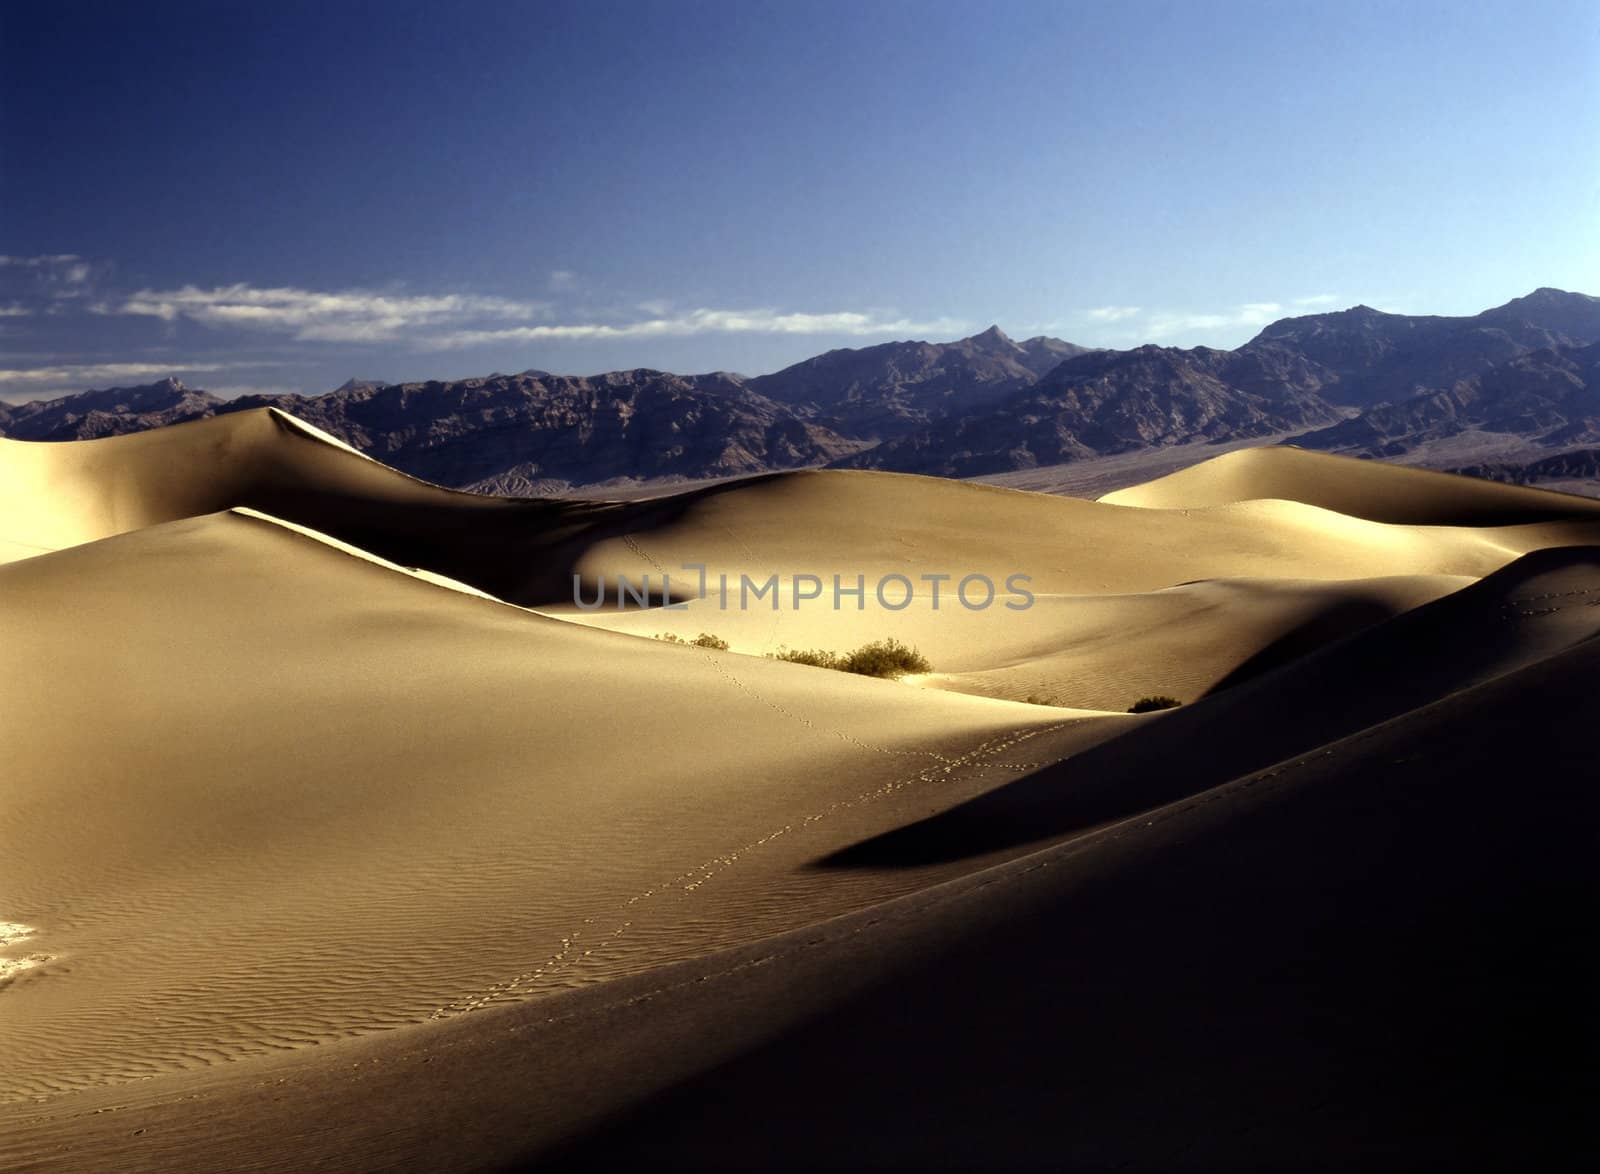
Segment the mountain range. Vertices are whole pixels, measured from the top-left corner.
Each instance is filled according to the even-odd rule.
[[[404,472],[447,486],[516,495],[556,492],[579,485],[664,478],[698,479],[825,465],[957,476],[999,473],[1148,448],[1288,435],[1297,445],[1353,455],[1390,458],[1437,446],[1437,463],[1490,471],[1508,479],[1539,479],[1542,461],[1600,443],[1600,298],[1546,288],[1470,317],[1391,314],[1365,307],[1277,320],[1236,350],[1142,346],[1127,350],[1090,349],[1045,336],[1014,342],[998,326],[952,343],[905,341],[829,352],[753,379],[725,372],[687,376],[645,369],[574,378],[535,370],[460,380],[389,384],[355,380],[322,395],[219,397],[170,379],[147,385],[87,392],[15,406],[0,403],[0,435],[33,441],[101,437],[268,405],[278,406]],[[1517,451],[1516,462],[1450,459],[1485,447]]]

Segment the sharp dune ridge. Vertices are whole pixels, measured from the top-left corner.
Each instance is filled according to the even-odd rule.
[[[1093,502],[917,476],[848,470],[775,474],[638,502],[495,499],[427,485],[271,407],[100,440],[0,445],[0,1168],[53,1170],[671,1168],[962,1165],[1000,1167],[1586,1167],[1599,1152],[1588,1106],[1596,1090],[1594,798],[1589,742],[1600,618],[1600,504],[1580,498],[1284,448],[1241,450]],[[780,649],[848,649],[891,636],[926,653],[933,672],[879,681],[771,658]],[[926,576],[1025,576],[1032,607],[937,605]],[[799,577],[913,583],[907,606],[797,601]],[[579,608],[572,591],[668,574],[684,607]],[[728,608],[687,566],[779,584],[773,601]],[[1129,716],[1133,701],[1163,693],[1177,710]],[[708,632],[728,650],[650,639]]]

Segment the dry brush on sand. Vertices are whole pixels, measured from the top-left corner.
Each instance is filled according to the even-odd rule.
[[[1600,502],[1280,449],[1239,451],[1096,503],[917,477],[847,472],[783,474],[639,502],[519,502],[451,492],[397,474],[270,408],[122,438],[50,445],[0,442],[0,1168],[105,1171],[297,1168],[455,1170],[556,1166],[1579,1166],[1595,1158],[1595,799],[1590,740],[1600,598]],[[903,605],[818,606],[788,589],[802,576],[1008,576],[1027,574],[1032,607],[969,609],[920,589]],[[577,607],[572,584],[660,574],[780,578],[770,606],[727,608],[712,590],[626,609]],[[815,671],[773,653],[876,645],[924,654],[932,670],[893,680]],[[1162,694],[1185,703],[1153,718],[1127,716],[1130,701]]]

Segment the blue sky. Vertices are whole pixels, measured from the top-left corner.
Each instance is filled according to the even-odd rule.
[[[576,374],[631,367],[766,372],[835,346],[960,337],[996,322],[1017,338],[1045,332],[1087,345],[1238,345],[1275,317],[1361,303],[1413,313],[1472,313],[1545,284],[1600,294],[1600,5],[1589,3],[782,3],[462,3],[92,4],[11,0],[0,8],[0,395],[9,398],[145,381],[171,372],[208,389],[327,390],[351,376],[404,381],[536,368]]]

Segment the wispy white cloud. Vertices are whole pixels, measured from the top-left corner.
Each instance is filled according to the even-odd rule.
[[[413,331],[483,320],[533,320],[548,313],[548,303],[469,294],[402,295],[363,290],[328,292],[289,287],[263,288],[242,284],[205,289],[189,285],[171,291],[142,290],[114,303],[98,303],[90,308],[96,313],[147,316],[170,322],[185,318],[211,327],[231,327],[288,334],[299,340],[338,342],[375,342],[396,340]]]
[[[558,269],[550,272],[547,281],[547,286],[550,291],[555,292],[569,291],[575,288],[577,284],[577,274],[571,270]]]
[[[261,287],[242,283],[208,288],[190,285],[164,290],[142,289],[132,294],[89,304],[96,314],[150,317],[168,323],[186,320],[214,328],[232,328],[282,334],[299,341],[356,343],[407,342],[418,349],[441,350],[500,343],[642,339],[718,334],[835,335],[851,337],[952,334],[968,327],[966,321],[949,318],[922,320],[877,312],[786,312],[771,308],[732,310],[704,308],[677,312],[665,301],[642,301],[634,309],[647,316],[634,320],[552,322],[551,303],[465,293],[430,295],[361,290],[321,291],[295,287]],[[550,274],[553,285],[565,286],[577,279],[569,270]]]
[[[25,256],[0,254],[0,267],[37,268],[78,263],[82,263],[83,258],[75,254],[53,254]]]
[[[1128,306],[1107,306],[1087,311],[1088,320],[1104,324],[1126,324],[1116,337],[1128,340],[1138,337],[1159,341],[1199,331],[1264,326],[1292,311],[1304,311],[1337,304],[1340,299],[1336,294],[1316,294],[1289,299],[1287,303],[1267,301],[1244,303],[1227,310],[1215,311],[1149,310]]]
[[[1110,305],[1089,310],[1086,315],[1093,321],[1105,323],[1115,323],[1136,316],[1141,313],[1141,307],[1133,306],[1120,306]]]
[[[111,362],[0,369],[0,387],[19,385],[36,391],[59,390],[78,391],[93,385],[110,386],[129,380],[152,380],[174,375],[219,371],[242,366],[257,366],[261,365],[218,362]]]
[[[944,318],[920,321],[901,317],[888,318],[852,311],[823,313],[781,312],[772,309],[732,310],[699,309],[670,316],[659,316],[624,324],[587,323],[538,325],[486,330],[472,328],[420,338],[417,345],[430,349],[449,349],[495,343],[551,341],[586,341],[676,337],[712,334],[838,335],[860,337],[896,334],[902,336],[953,334],[969,327],[963,320]]]
[[[5,278],[5,283],[12,291],[53,300],[82,298],[89,293],[95,277],[108,267],[95,264],[76,254],[41,254],[32,256],[0,255],[0,270],[13,270],[16,274]]]
[[[1162,339],[1191,331],[1246,326],[1264,326],[1281,316],[1283,309],[1281,304],[1273,302],[1244,303],[1231,311],[1217,313],[1158,312],[1151,315],[1147,324],[1149,336],[1155,339]]]
[[[32,316],[33,310],[16,303],[6,305],[0,305],[0,318],[15,318]]]

